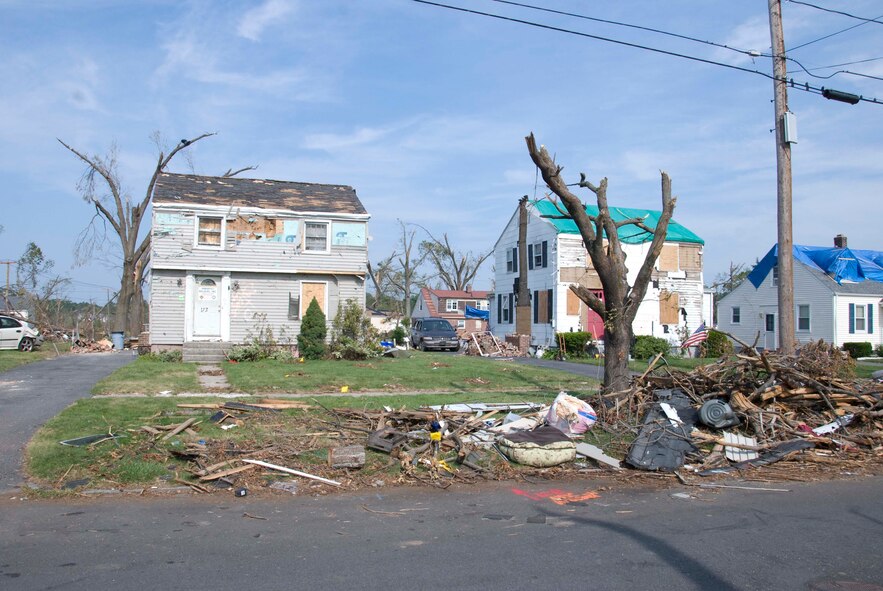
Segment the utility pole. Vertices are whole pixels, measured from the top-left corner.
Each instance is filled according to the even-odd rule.
[[[794,353],[795,346],[795,313],[793,285],[792,185],[791,164],[791,147],[785,136],[785,116],[788,111],[785,49],[782,25],[781,0],[769,0],[769,15],[773,65],[777,175],[778,310],[779,351],[786,354]]]
[[[529,216],[527,208],[528,196],[524,195],[519,201],[519,234],[517,251],[519,268],[517,289],[515,290],[516,306],[516,333],[520,335],[531,335],[531,321],[532,323],[530,293],[528,282],[528,271],[527,234]]]

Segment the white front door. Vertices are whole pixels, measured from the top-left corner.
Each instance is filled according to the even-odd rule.
[[[220,338],[221,334],[221,276],[195,276],[195,283],[194,314],[193,331],[194,337],[211,338]]]

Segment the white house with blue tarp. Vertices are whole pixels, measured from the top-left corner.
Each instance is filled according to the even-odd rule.
[[[578,228],[572,219],[564,219],[555,204],[545,199],[527,202],[527,269],[520,269],[518,252],[519,218],[517,207],[494,246],[495,278],[494,300],[490,307],[490,324],[492,332],[499,337],[515,333],[518,284],[522,277],[527,277],[531,314],[531,344],[535,346],[555,345],[555,332],[589,331],[597,339],[603,338],[604,328],[601,319],[568,288],[575,283],[594,291],[603,298],[602,286],[582,241]],[[658,336],[679,345],[683,335],[693,333],[705,320],[710,324],[711,319],[703,318],[703,239],[676,221],[671,219],[664,245],[645,297],[633,324],[634,334]],[[633,283],[652,241],[652,234],[632,225],[619,228],[619,235],[626,258],[629,285]],[[661,211],[611,207],[610,212],[615,221],[641,217],[649,228],[655,228]],[[598,215],[597,206],[586,205],[587,214]]]
[[[883,251],[848,249],[846,236],[835,237],[835,247],[793,245],[794,271],[795,335],[798,343],[822,340],[840,346],[846,342],[869,342],[875,347],[883,343],[883,333],[878,325],[883,301]],[[758,347],[773,349],[778,347],[778,248],[775,244],[739,286],[717,303],[718,328],[750,344],[757,338]]]

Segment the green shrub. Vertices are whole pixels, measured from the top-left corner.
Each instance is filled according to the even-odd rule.
[[[340,307],[332,324],[331,355],[338,359],[361,360],[378,355],[380,351],[376,332],[369,319],[365,316],[363,308],[352,300],[347,300],[346,304]]]
[[[146,357],[152,360],[162,362],[173,363],[182,362],[183,354],[181,350],[166,350],[164,351],[158,351],[154,353],[150,353],[144,357]]]
[[[292,361],[294,357],[290,349],[290,340],[285,335],[284,327],[280,331],[280,336],[285,343],[279,344],[267,320],[265,313],[254,313],[253,318],[255,325],[247,331],[247,342],[233,347],[225,353],[229,360],[240,362],[258,361],[264,359],[274,359],[282,361]]]
[[[587,357],[586,348],[586,343],[592,340],[592,333],[588,332],[565,332],[563,333],[556,333],[556,343],[564,342],[564,348],[567,356],[572,357]]]
[[[327,333],[326,318],[315,298],[313,298],[309,305],[305,314],[302,320],[300,332],[298,339],[298,345],[301,356],[310,359],[320,359],[324,357],[327,351],[325,340]]]
[[[407,335],[407,332],[403,325],[399,325],[390,332],[389,336],[393,341],[397,345],[404,345],[404,340]]]
[[[871,356],[873,349],[871,342],[845,342],[842,347],[849,353],[850,357],[855,358]]]
[[[640,335],[635,337],[634,345],[633,343],[630,353],[633,358],[641,360],[649,359],[660,353],[664,355],[668,354],[670,350],[670,344],[666,339],[645,335]]]
[[[879,357],[883,357],[883,344],[879,345],[878,345],[875,350],[877,356]]]
[[[718,331],[713,330],[709,330],[708,337],[703,344],[701,349],[703,358],[719,358],[733,353],[733,345],[729,338],[724,334]]]

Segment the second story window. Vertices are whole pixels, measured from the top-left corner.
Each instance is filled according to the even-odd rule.
[[[457,312],[459,309],[459,301],[454,299],[446,299],[446,312]]]
[[[779,284],[779,270],[777,265],[773,267],[772,272],[772,285],[774,286],[778,286]]]
[[[223,241],[224,219],[217,217],[205,217],[197,216],[197,245],[219,248],[222,247]]]
[[[305,251],[314,252],[328,252],[328,223],[321,223],[305,222],[305,240],[304,247]]]

